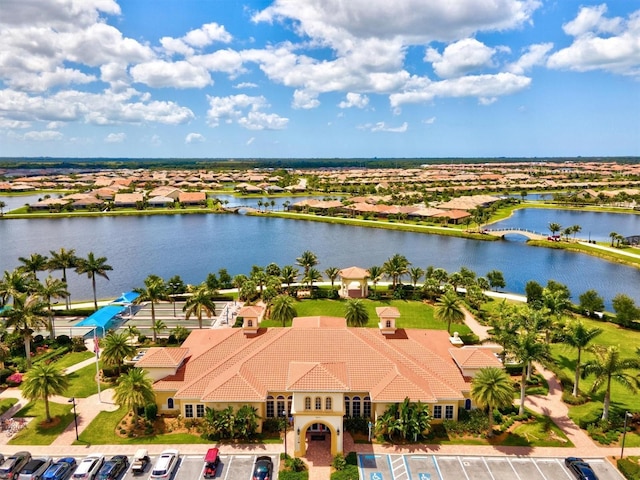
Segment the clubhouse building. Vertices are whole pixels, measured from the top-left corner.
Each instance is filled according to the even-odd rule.
[[[466,347],[445,331],[395,328],[399,312],[395,307],[381,307],[376,310],[380,320],[379,329],[347,327],[345,318],[335,317],[297,317],[289,328],[259,328],[257,319],[244,318],[244,327],[194,330],[180,348],[151,348],[136,364],[152,377],[159,413],[181,415],[185,418],[203,418],[207,407],[218,409],[251,405],[262,419],[288,415],[294,432],[296,456],[305,456],[308,436],[321,434],[331,437],[331,455],[343,452],[343,418],[364,417],[374,422],[391,404],[400,403],[406,398],[427,403],[434,422],[457,419],[459,409],[474,408],[470,395],[471,380],[480,368],[502,365],[491,349],[484,347]]]

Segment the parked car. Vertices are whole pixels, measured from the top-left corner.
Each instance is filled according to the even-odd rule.
[[[99,471],[96,477],[97,480],[114,480],[118,479],[123,472],[125,472],[129,464],[127,456],[123,455],[118,455],[111,457],[111,459],[105,462]]]
[[[93,480],[96,476],[97,473],[102,466],[104,462],[104,455],[100,454],[91,454],[86,457],[81,461],[78,464],[72,476],[73,480]]]
[[[33,458],[28,462],[25,465],[20,471],[18,476],[18,480],[39,480],[50,465],[51,465],[52,461],[50,457],[41,457],[37,458]]]
[[[212,448],[207,451],[204,460],[205,464],[203,474],[204,478],[214,478],[220,461],[219,456],[219,450],[216,448]]]
[[[66,457],[60,459],[51,465],[44,473],[41,478],[41,480],[67,480],[71,475],[76,467],[76,460],[72,457]]]
[[[150,463],[150,459],[148,455],[148,451],[145,449],[139,449],[135,452],[131,466],[132,465],[131,469],[134,475],[140,474],[144,472]]]
[[[20,451],[5,458],[0,468],[0,479],[14,480],[18,478],[18,473],[31,459],[31,454],[26,451]]]
[[[593,470],[590,465],[581,458],[575,457],[566,457],[565,460],[565,465],[573,474],[578,480],[598,480],[597,476]]]
[[[272,476],[273,466],[273,462],[271,458],[267,456],[261,456],[256,459],[254,467],[253,475],[252,480],[271,480]]]
[[[174,449],[170,449],[162,452],[160,456],[155,463],[150,476],[151,479],[167,479],[172,476],[179,462],[179,451]]]

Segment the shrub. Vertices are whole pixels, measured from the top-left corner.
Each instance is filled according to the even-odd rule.
[[[44,339],[44,337],[40,334],[33,336],[33,343],[37,345],[43,343]]]
[[[359,480],[359,473],[357,465],[357,456],[355,452],[350,452],[344,459],[346,464],[344,469],[335,471],[331,475],[331,480]]]
[[[72,342],[71,338],[67,335],[63,335],[56,336],[55,342],[60,346],[70,345]]]
[[[18,372],[15,372],[7,377],[6,381],[8,385],[13,386],[17,386],[21,384],[23,379],[23,374]]]
[[[342,454],[338,453],[333,459],[332,463],[332,467],[337,471],[339,471],[343,470],[347,467],[347,463],[346,460]]]
[[[306,471],[307,467],[304,461],[300,458],[286,456],[289,457],[285,459],[285,467],[289,470],[293,472],[299,472]]]
[[[276,418],[268,418],[263,421],[262,429],[263,433],[273,433],[278,432],[282,429],[280,421],[280,419]]]
[[[80,336],[74,336],[72,339],[72,351],[75,352],[79,352],[86,351],[87,349],[84,342],[84,338]]]
[[[638,463],[628,458],[627,458],[617,460],[617,467],[622,474],[629,480],[635,480],[640,479],[640,467]]]
[[[144,416],[148,421],[152,421],[156,419],[158,411],[158,407],[155,403],[151,403],[147,405],[146,404],[144,411]]]
[[[0,369],[0,384],[4,384],[9,376],[13,374],[14,370],[6,368],[2,369]]]
[[[278,478],[281,480],[308,480],[310,474],[306,471],[302,471],[298,472],[284,470],[278,473]]]

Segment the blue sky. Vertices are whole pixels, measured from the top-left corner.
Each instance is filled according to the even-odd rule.
[[[0,156],[141,157],[357,157],[640,156],[640,0],[599,2],[566,0],[249,0],[2,0],[0,58]]]

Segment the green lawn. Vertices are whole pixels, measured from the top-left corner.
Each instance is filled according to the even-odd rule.
[[[17,398],[2,398],[4,399],[0,399],[0,415],[4,413],[10,409],[11,407],[17,403]]]
[[[71,366],[93,357],[96,355],[88,351],[83,352],[72,352],[65,355],[59,359],[54,362],[55,366],[61,369],[65,369]]]
[[[81,369],[71,373],[66,377],[69,379],[69,387],[64,395],[70,397],[85,398],[98,393],[96,378],[96,367],[94,363]],[[111,387],[113,385],[101,382],[101,389],[103,390]]]
[[[447,324],[434,319],[434,307],[421,302],[400,300],[378,301],[364,299],[363,302],[369,314],[369,320],[367,327],[378,328],[378,318],[375,312],[376,307],[385,306],[392,306],[397,307],[401,315],[397,321],[397,326],[401,328],[416,328],[445,330]],[[345,313],[346,300],[319,300],[306,299],[295,302],[297,316],[329,316],[344,317]],[[470,329],[465,325],[452,325],[452,330],[458,331],[462,335],[470,333]],[[267,320],[260,323],[262,327],[282,326],[274,322]]]
[[[16,434],[9,442],[10,445],[50,445],[56,437],[60,435],[68,425],[72,422],[74,418],[71,404],[62,404],[49,402],[50,413],[52,418],[59,419],[59,422],[55,423],[50,427],[41,425],[45,418],[44,401],[29,402],[26,406],[16,413],[15,417],[36,417],[31,420],[26,428]]]

